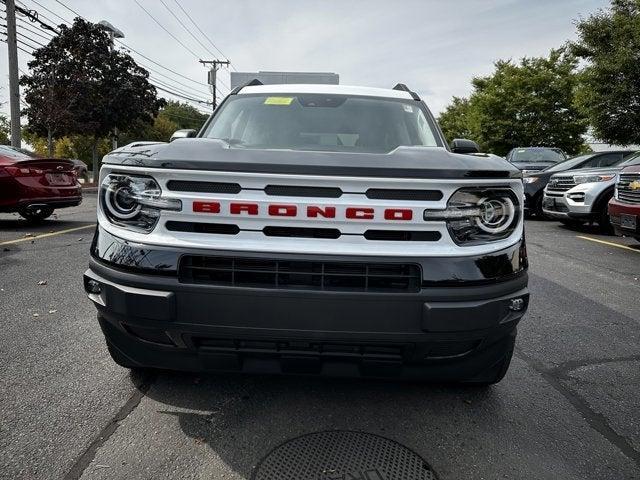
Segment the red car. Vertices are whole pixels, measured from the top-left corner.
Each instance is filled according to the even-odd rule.
[[[0,145],[0,212],[17,212],[27,220],[38,221],[49,217],[55,209],[80,205],[82,199],[81,187],[78,182],[74,162],[62,159],[42,158],[28,151],[8,146]]]
[[[636,165],[625,168],[620,174],[617,183],[614,197],[610,200],[608,208],[611,223],[614,228],[616,234],[620,236],[633,236],[636,240],[640,241],[640,165]]]

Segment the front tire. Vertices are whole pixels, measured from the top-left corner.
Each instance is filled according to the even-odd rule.
[[[598,224],[603,233],[609,234],[613,234],[613,227],[610,221],[610,219],[605,203],[605,207],[598,215]]]
[[[40,222],[49,217],[53,214],[54,210],[53,208],[44,206],[45,207],[27,208],[21,209],[18,213],[24,218],[28,221],[36,223]]]
[[[543,209],[543,195],[538,195],[535,200],[534,207],[534,212],[536,216],[539,220],[543,220],[547,219],[547,217],[544,212]]]

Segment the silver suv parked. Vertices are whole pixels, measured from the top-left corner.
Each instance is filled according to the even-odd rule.
[[[607,231],[611,230],[607,207],[609,200],[613,197],[615,184],[619,172],[625,167],[640,164],[640,152],[637,152],[622,162],[610,167],[576,170],[570,173],[564,172],[552,175],[544,191],[543,204],[543,214],[567,224],[581,224],[587,222],[597,222],[603,230]]]

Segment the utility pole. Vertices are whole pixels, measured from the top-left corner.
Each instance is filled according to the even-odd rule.
[[[212,86],[212,91],[213,97],[212,104],[212,108],[214,111],[217,105],[216,92],[216,88],[217,72],[218,66],[223,65],[228,66],[231,62],[228,60],[220,61],[222,60],[200,60],[200,63],[204,65],[211,65],[210,69],[208,73],[208,84]]]
[[[19,82],[18,73],[17,40],[16,33],[15,0],[5,0],[7,31],[8,61],[9,71],[9,95],[10,111],[11,133],[11,146],[21,148],[20,106]]]

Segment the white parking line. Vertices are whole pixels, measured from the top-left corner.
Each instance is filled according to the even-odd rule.
[[[30,236],[4,242],[0,242],[0,246],[20,243],[48,237],[50,237],[81,230],[95,227],[95,224],[91,224],[89,225],[85,225],[80,227],[76,227],[64,230],[37,235]]]

